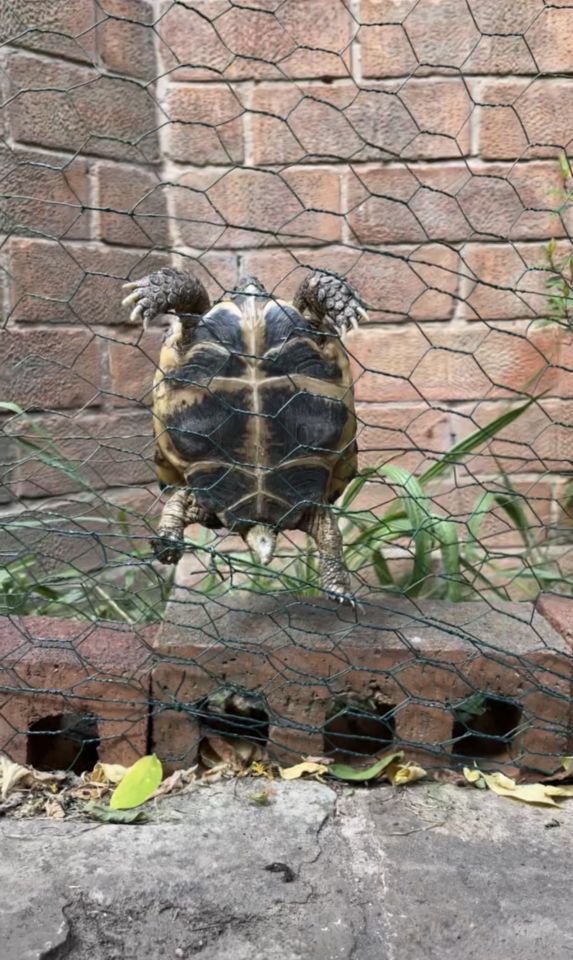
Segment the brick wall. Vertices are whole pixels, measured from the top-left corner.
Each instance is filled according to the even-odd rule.
[[[290,297],[308,267],[322,265],[345,272],[367,300],[371,323],[348,342],[355,362],[363,464],[394,461],[416,470],[527,392],[545,392],[526,416],[435,491],[449,513],[464,520],[480,488],[504,466],[531,501],[533,527],[556,521],[573,448],[573,340],[536,321],[547,309],[542,247],[552,238],[566,251],[571,217],[555,214],[563,185],[558,159],[573,131],[573,7],[529,0],[159,0],[16,0],[3,15],[2,79],[1,234],[5,326],[1,335],[0,399],[25,406],[109,501],[154,509],[146,401],[161,332],[153,330],[144,336],[123,324],[120,283],[170,261],[198,272],[215,298],[244,272],[257,273],[274,293]],[[37,461],[16,439],[30,425],[7,415],[1,454],[8,467],[2,497],[5,514],[89,497],[74,478]],[[368,502],[375,507],[383,494],[371,488]],[[503,525],[491,533],[503,541]]]

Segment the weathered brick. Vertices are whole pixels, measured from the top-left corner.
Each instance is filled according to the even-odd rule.
[[[413,73],[418,65],[418,60],[407,35],[405,28],[398,24],[387,24],[384,25],[363,26],[358,35],[361,47],[361,53],[362,71],[365,78],[381,78],[407,75]]]
[[[97,755],[101,761],[129,765],[146,752],[148,687],[150,648],[155,632],[154,628],[129,629],[122,625],[104,627],[89,623],[44,617],[4,618],[0,624],[0,683],[12,691],[3,704],[0,714],[0,748],[16,762],[26,763],[30,727],[40,719],[68,713],[94,715],[97,719],[97,732],[100,739]]]
[[[469,7],[480,31],[486,34],[495,34],[508,35],[525,33],[530,25],[544,8],[544,0],[522,0],[517,4],[510,0],[468,0]]]
[[[2,23],[0,29],[0,39],[3,43],[9,40],[12,44],[54,54],[74,60],[91,61],[95,53],[95,30],[91,29],[97,20],[94,0],[42,0],[41,5],[35,0],[19,0],[18,4],[8,3],[2,11]]]
[[[174,160],[195,165],[240,163],[244,156],[243,131],[243,107],[234,91],[229,86],[173,86],[167,93],[164,106],[165,113],[169,121],[167,154]]]
[[[410,205],[418,190],[417,174],[411,172],[405,167],[378,167],[372,168],[354,168],[347,182],[348,222],[360,244],[408,243],[426,239],[426,234]]]
[[[76,259],[74,250],[69,250],[61,243],[28,238],[12,239],[9,245],[9,273],[11,281],[12,318],[19,321],[59,322],[64,321],[78,322],[79,318],[74,313],[71,302],[82,281],[83,271]]]
[[[298,230],[297,221],[301,219],[300,230],[304,234],[306,212],[296,195],[278,174],[258,170],[236,169],[227,173],[208,189],[208,197],[222,219],[228,226],[216,243],[221,247],[240,247],[261,245],[271,237],[279,235],[295,236]],[[314,225],[312,218],[306,222],[311,229]],[[327,222],[338,221],[326,214]]]
[[[68,244],[25,238],[11,240],[9,267],[12,284],[12,318],[19,321],[68,322],[86,325],[123,323],[125,319],[119,308],[120,281],[130,278],[132,269],[138,277],[166,264],[166,256],[159,254],[143,255],[126,250],[116,250],[92,244]]]
[[[547,276],[543,246],[534,244],[468,244],[461,249],[462,271],[464,278],[461,290],[462,298],[459,303],[459,316],[466,319],[499,320],[540,317],[546,314],[548,293],[546,285]]]
[[[35,418],[34,424],[48,440],[44,442],[27,422],[13,421],[13,436],[53,451],[55,446],[80,479],[47,464],[24,445],[20,446],[20,458],[17,470],[15,488],[18,497],[46,497],[85,491],[87,485],[89,489],[101,489],[107,487],[123,487],[152,482],[155,478],[152,463],[153,448],[151,416],[148,412],[110,415],[57,415]]]
[[[412,473],[420,473],[448,448],[450,440],[448,415],[446,411],[432,409],[423,400],[416,404],[409,404],[397,407],[380,403],[357,404],[357,439],[359,454],[359,469],[394,462]]]
[[[80,157],[72,158],[4,146],[0,150],[1,191],[0,208],[0,229],[9,232],[17,226],[19,233],[31,231],[55,238],[81,239],[90,236],[89,192],[88,169],[86,161]]]
[[[551,73],[570,72],[573,61],[573,9],[569,7],[559,9],[548,7],[540,13],[528,29],[526,37],[539,71],[545,73]]]
[[[463,71],[469,74],[534,74],[538,72],[535,61],[524,37],[518,36],[482,35],[464,64]]]
[[[541,77],[534,80],[504,79],[483,81],[474,91],[473,95],[480,104],[479,113],[479,152],[484,159],[513,159],[556,156],[569,145],[573,120],[573,79],[563,78]]]
[[[7,109],[13,137],[17,141],[76,152],[136,160],[158,160],[156,105],[151,93],[132,81],[99,75],[96,70],[17,53],[8,60],[8,72],[12,98]]]
[[[99,355],[94,337],[86,331],[36,329],[21,331],[5,329],[0,340],[0,394],[3,400],[18,404],[26,409],[55,409],[88,405],[100,402],[100,389]]]
[[[144,0],[99,0],[99,7],[108,16],[100,18],[97,29],[97,40],[100,57],[104,67],[114,72],[143,79],[148,81],[154,79],[159,72],[155,63],[153,22],[154,18],[152,5]]]
[[[210,79],[215,80],[223,76],[226,68],[233,62],[234,56],[217,33],[217,20],[228,8],[227,0],[212,0],[208,7],[200,2],[186,2],[185,5],[175,4],[169,0],[161,5],[161,17],[156,25],[156,31],[160,39],[159,47],[163,68],[170,71],[170,78],[176,81]]]
[[[417,0],[361,0],[359,15],[359,19],[362,24],[388,24],[403,23],[404,20],[416,4]]]
[[[434,67],[452,67],[461,68],[475,47],[480,36],[465,0],[420,0],[404,20],[404,28],[420,63]]]
[[[132,407],[136,404],[149,404],[151,400],[150,392],[157,367],[162,338],[162,330],[149,330],[144,333],[140,331],[134,338],[133,342],[112,341],[109,345],[109,356],[111,380],[111,388],[114,406],[128,406]]]
[[[540,596],[536,604],[536,609],[551,625],[563,638],[569,646],[573,648],[573,598],[556,596],[547,593]]]
[[[169,222],[167,218],[166,190],[155,173],[135,166],[126,166],[110,163],[98,163],[96,167],[97,191],[96,205],[100,208],[99,221],[99,237],[107,242],[132,246],[167,246],[169,239]]]
[[[443,763],[452,749],[453,705],[475,692],[511,700],[522,712],[521,723],[506,753],[500,746],[499,763],[519,769],[523,775],[558,769],[559,757],[572,741],[570,732],[571,658],[557,634],[528,606],[505,605],[494,612],[488,605],[393,602],[391,606],[368,604],[364,617],[334,609],[322,600],[302,600],[286,605],[269,596],[254,598],[237,590],[213,605],[198,603],[194,592],[180,585],[167,612],[166,622],[156,641],[157,663],[153,671],[152,691],[157,707],[152,725],[153,749],[170,764],[193,763],[199,745],[201,701],[224,684],[264,696],[269,717],[269,752],[281,763],[295,762],[297,755],[325,753],[325,723],[334,698],[371,697],[392,706],[396,725],[395,744],[404,743],[419,756],[427,751]],[[507,621],[513,625],[502,652],[499,648],[499,635]],[[439,622],[451,623],[455,629],[440,630]]]
[[[411,381],[414,372],[426,354],[432,350],[427,338],[415,325],[402,330],[388,329],[363,329],[353,332],[347,337],[346,344],[353,367],[356,397],[358,401],[387,402],[415,402],[424,398],[424,393],[414,387]]]

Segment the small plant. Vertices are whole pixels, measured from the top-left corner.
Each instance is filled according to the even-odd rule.
[[[556,324],[569,330],[573,329],[573,249],[569,243],[566,252],[559,249],[556,239],[552,239],[544,246],[544,257],[545,261],[543,268],[546,272],[545,285],[549,293],[547,304],[547,312],[543,322]],[[573,189],[569,186],[573,179],[573,172],[567,156],[563,153],[559,157],[560,171],[563,183],[562,189],[559,194],[560,202],[554,213],[561,216],[570,209],[573,199]]]

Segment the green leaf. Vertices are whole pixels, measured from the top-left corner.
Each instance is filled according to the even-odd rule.
[[[360,770],[345,764],[333,764],[328,767],[328,775],[344,781],[356,781],[360,782],[375,779],[385,769],[391,764],[398,760],[403,759],[403,751],[399,751],[382,758],[370,767],[364,770]]]
[[[432,530],[440,548],[444,572],[447,578],[446,587],[446,597],[453,602],[458,602],[461,598],[461,591],[460,548],[457,525],[453,521],[439,518]]]
[[[103,822],[127,824],[146,822],[148,818],[143,810],[119,809],[113,809],[94,802],[89,802],[83,808],[84,812],[92,819],[98,820]]]
[[[566,154],[563,150],[559,155],[559,165],[562,178],[566,181],[571,176],[571,172],[569,162]]]
[[[145,802],[155,791],[160,785],[163,774],[161,763],[157,756],[153,754],[141,758],[132,765],[114,791],[110,800],[110,809],[117,810],[124,810],[136,807]]]
[[[423,486],[441,476],[450,465],[459,463],[462,457],[472,452],[477,448],[487,442],[517,419],[534,403],[537,398],[530,398],[525,403],[502,414],[493,420],[486,426],[478,430],[454,446],[448,451],[419,478],[419,483]]]

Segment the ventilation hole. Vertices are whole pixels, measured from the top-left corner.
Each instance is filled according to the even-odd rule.
[[[96,717],[89,714],[66,713],[41,718],[30,726],[27,738],[27,763],[40,771],[69,770],[77,774],[92,770],[98,761],[98,751],[100,743]]]
[[[199,704],[198,715],[201,722],[201,735],[205,736],[211,733],[232,738],[246,739],[259,743],[267,743],[269,735],[269,717],[263,698],[253,693],[227,690],[215,692]]]
[[[329,712],[331,714],[324,727],[324,742],[325,752],[330,756],[347,759],[357,755],[372,755],[380,752],[392,744],[395,736],[395,705],[382,703],[370,704],[366,706],[336,700]]]
[[[512,702],[481,694],[477,694],[457,705],[454,711],[453,740],[453,753],[462,756],[477,759],[481,757],[492,758],[501,758],[507,756],[521,719],[522,712],[521,707]]]

